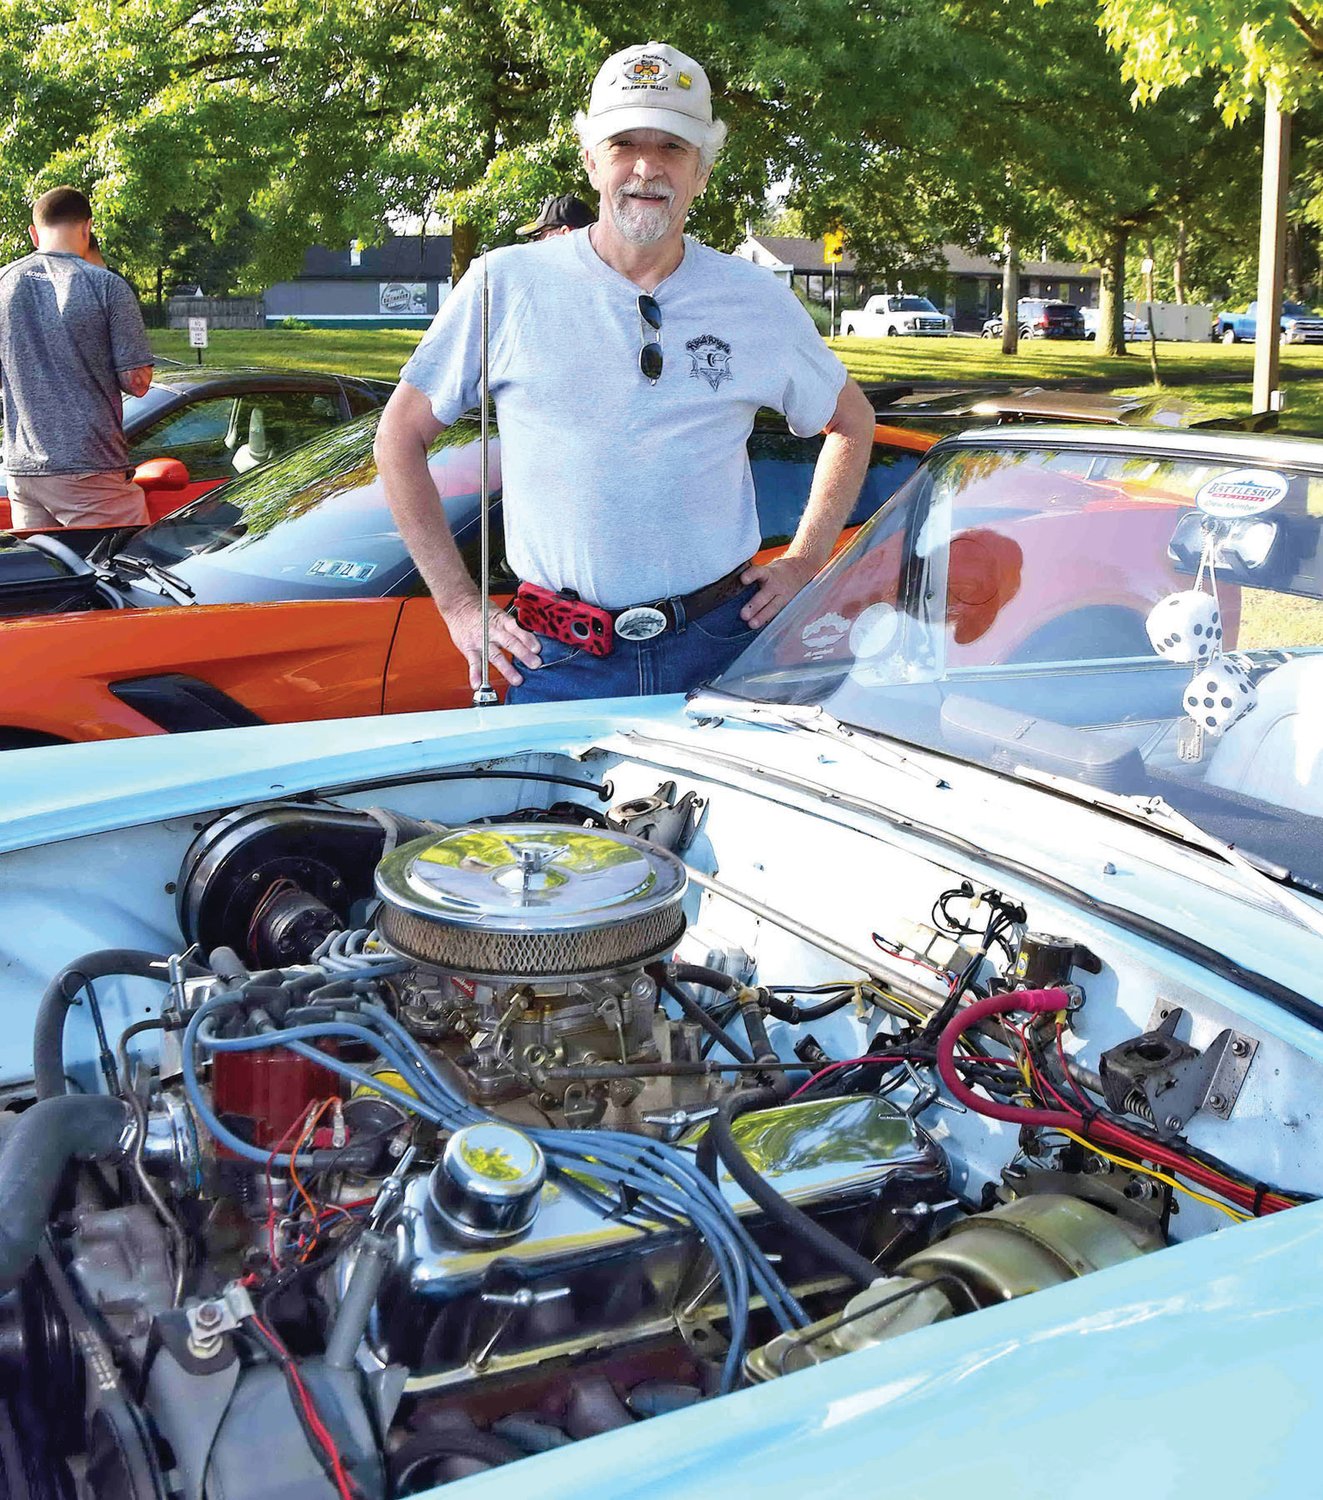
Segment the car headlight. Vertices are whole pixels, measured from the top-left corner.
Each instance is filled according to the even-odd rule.
[[[917,320],[913,319],[905,319],[901,326],[907,330],[912,331],[917,328]]]

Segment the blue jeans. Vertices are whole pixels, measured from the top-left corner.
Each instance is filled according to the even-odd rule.
[[[505,702],[516,704],[686,692],[718,676],[757,635],[740,617],[740,610],[756,592],[752,585],[697,620],[683,620],[679,626],[643,642],[617,639],[612,655],[600,657],[540,634],[542,665],[534,671],[524,670],[524,684],[509,689]]]

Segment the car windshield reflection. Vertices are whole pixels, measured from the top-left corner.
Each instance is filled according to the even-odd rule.
[[[967,438],[944,445],[810,587],[772,623],[716,684],[720,692],[776,704],[817,705],[846,723],[1003,771],[1029,766],[1114,792],[1160,795],[1212,831],[1323,889],[1323,687],[1323,559],[1318,555],[1323,469],[1316,445],[1288,440],[1263,443],[1177,437],[1167,453],[1158,434],[1141,434],[1137,451],[1057,428],[1011,440]]]
[[[378,412],[337,428],[169,516],[138,534],[124,551],[169,568],[204,599],[374,597],[388,593],[413,574],[413,566],[387,506],[371,453]],[[439,435],[431,450],[431,470],[439,492],[452,512],[452,525],[462,528],[477,504],[478,463],[473,424],[462,420]],[[493,464],[493,490],[499,493],[499,458]]]

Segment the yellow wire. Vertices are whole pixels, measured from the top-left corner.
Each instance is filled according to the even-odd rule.
[[[866,989],[872,990],[892,1003],[901,1007],[914,1017],[921,1020],[927,1019],[925,1013],[913,1003],[891,993],[875,983],[867,981],[859,981],[855,986],[856,996]]]
[[[1082,1146],[1111,1162],[1122,1167],[1155,1179],[1192,1198],[1225,1214],[1236,1222],[1244,1222],[1251,1216],[1240,1212],[1226,1204],[1198,1192],[1180,1183],[1171,1176],[1113,1154],[1090,1141],[1063,1128],[1060,1133]]]

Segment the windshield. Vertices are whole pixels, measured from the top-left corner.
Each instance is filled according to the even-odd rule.
[[[150,417],[170,404],[175,398],[175,391],[167,386],[152,384],[142,396],[123,395],[123,425],[126,431],[131,434]]]
[[[124,549],[124,553],[167,567],[205,602],[336,597],[381,597],[414,578],[414,568],[388,508],[371,453],[379,411],[332,430],[266,466],[233,481],[143,530]],[[445,430],[432,445],[430,467],[460,543],[478,504],[479,462],[474,422],[460,421]],[[493,453],[492,493],[500,494],[499,454]]]
[[[892,298],[892,307],[895,311],[918,312],[937,312],[936,307],[926,298],[914,296],[905,296]]]
[[[1323,493],[1323,451],[1307,442],[1177,436],[1183,454],[1155,451],[1156,434],[1142,434],[1135,449],[1058,429],[1052,446],[1039,434],[945,443],[808,589],[768,627],[715,685],[722,692],[775,704],[816,704],[846,723],[1005,771],[1028,765],[1119,792],[1162,796],[1214,833],[1323,887],[1323,647],[1323,558],[1319,548]]]

